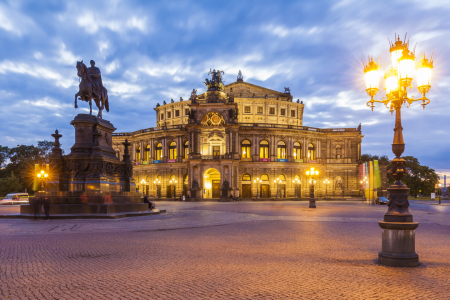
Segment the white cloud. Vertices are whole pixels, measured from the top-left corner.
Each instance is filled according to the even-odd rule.
[[[32,26],[36,26],[32,20],[28,17],[22,14],[16,10],[6,6],[5,4],[0,3],[0,28],[16,35],[20,36],[26,33]]]
[[[105,87],[107,87],[109,95],[110,94],[123,96],[121,97],[129,97],[129,96],[137,94],[144,90],[145,87],[141,85],[133,84],[121,81],[118,81],[104,80],[103,83]]]
[[[120,68],[120,64],[118,60],[116,59],[110,63],[106,65],[105,64],[104,71],[105,69],[105,74],[110,74],[114,72],[114,71],[119,69]]]
[[[34,77],[39,78],[43,78],[49,80],[56,85],[64,88],[68,88],[76,85],[76,81],[68,77],[63,76],[55,71],[48,68],[43,67],[36,65],[31,65],[26,63],[18,62],[14,62],[6,60],[0,63],[0,74],[12,73],[25,74]]]
[[[76,20],[77,25],[85,29],[88,33],[92,34],[96,33],[99,29],[104,28],[108,29],[114,32],[123,33],[129,30],[137,30],[143,33],[147,33],[147,17],[142,17],[132,16],[124,21],[119,17],[107,17],[95,15],[89,12],[85,12],[80,15]]]
[[[321,32],[323,28],[315,27],[307,28],[300,26],[289,28],[285,26],[281,25],[277,25],[271,24],[270,25],[266,25],[261,28],[262,31],[280,37],[285,38],[283,37],[288,37],[304,35],[308,35],[317,34]]]

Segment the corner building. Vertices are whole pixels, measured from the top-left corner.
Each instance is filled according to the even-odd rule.
[[[332,128],[322,129],[303,126],[304,104],[298,100],[294,102],[288,88],[280,92],[245,82],[240,72],[236,82],[223,86],[220,71],[212,71],[212,80],[206,80],[207,91],[199,96],[194,89],[189,100],[173,101],[156,106],[157,126],[132,132],[113,134],[113,146],[118,157],[122,160],[123,152],[122,142],[126,139],[133,145],[131,155],[134,165],[134,177],[138,190],[158,199],[177,199],[184,194],[190,200],[228,198],[233,196],[245,199],[309,198],[309,179],[305,174],[312,166],[319,171],[315,186],[316,197],[345,197],[361,195],[357,172],[361,153],[361,128]],[[329,184],[323,182],[328,178]]]

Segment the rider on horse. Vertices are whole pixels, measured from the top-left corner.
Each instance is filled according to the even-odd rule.
[[[102,81],[100,69],[97,67],[95,67],[95,62],[96,61],[92,60],[90,61],[91,67],[88,68],[89,75],[93,84],[93,87],[94,97],[101,99],[105,99],[106,97],[103,86]]]

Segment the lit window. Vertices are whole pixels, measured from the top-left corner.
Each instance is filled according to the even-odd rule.
[[[293,153],[294,159],[302,159],[302,157],[301,146],[299,142],[295,142],[294,144],[293,151],[294,149]]]
[[[275,113],[275,107],[270,107],[269,109],[269,113],[270,115],[274,115]]]
[[[262,106],[258,106],[257,109],[257,113],[259,114],[263,114],[263,107]]]
[[[145,151],[145,161],[149,161],[150,153],[150,145],[147,145]]]
[[[174,160],[172,159],[176,159],[177,155],[177,149],[176,144],[175,142],[171,142],[169,146],[169,159]]]
[[[246,140],[244,140],[241,145],[242,158],[251,158],[251,145],[250,141]]]
[[[315,158],[315,151],[314,147],[312,143],[311,142],[308,146],[308,159],[310,160],[314,160]]]
[[[162,158],[162,144],[160,143],[158,143],[155,149],[155,160],[161,160]]]
[[[281,109],[280,111],[280,115],[283,116],[287,115],[286,114],[286,109]]]
[[[137,162],[140,161],[141,156],[140,153],[141,147],[139,147],[141,146],[137,147],[136,152],[136,160]]]
[[[251,111],[251,110],[250,106],[245,106],[244,109],[244,113],[250,113]]]
[[[262,176],[261,174],[261,180],[264,181],[268,181],[269,180],[269,176],[267,174],[263,174]]]
[[[260,144],[260,158],[269,158],[269,143],[266,141],[261,141]]]
[[[187,140],[184,144],[184,158],[186,159],[188,158],[189,150],[189,143]]]
[[[251,176],[248,174],[244,174],[242,178],[242,181],[251,181]]]
[[[286,146],[285,142],[281,141],[277,143],[277,158],[280,159],[286,159]]]

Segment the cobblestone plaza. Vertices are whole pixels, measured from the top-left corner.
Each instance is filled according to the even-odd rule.
[[[308,202],[200,202],[196,203],[158,202],[158,208],[167,210],[167,214],[115,220],[43,220],[0,219],[0,299],[446,299],[450,290],[450,239],[449,204],[437,205],[412,201],[411,211],[420,225],[416,232],[416,250],[420,257],[421,266],[417,268],[396,268],[380,266],[376,261],[381,242],[381,230],[377,223],[385,214],[386,206],[373,206],[358,202],[317,202],[317,210],[308,209]],[[19,212],[17,206],[1,206],[0,211],[2,215]]]

